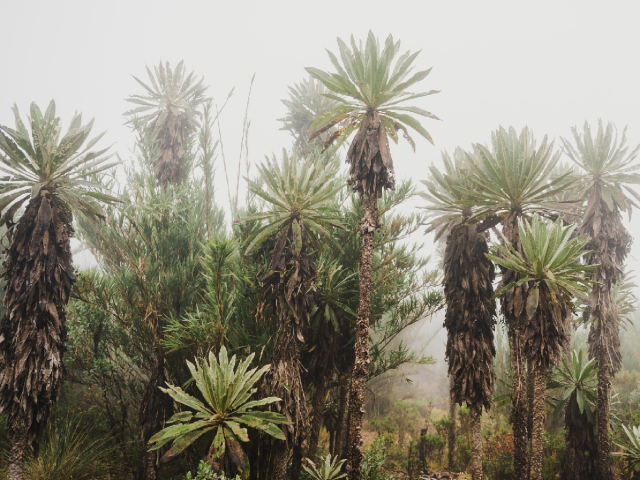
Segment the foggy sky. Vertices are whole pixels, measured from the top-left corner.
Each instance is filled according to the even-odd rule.
[[[479,2],[429,1],[326,1],[322,2],[282,1],[92,1],[0,1],[0,123],[13,126],[11,107],[14,101],[25,115],[32,100],[44,108],[53,97],[66,126],[74,110],[83,111],[86,120],[96,117],[95,133],[108,129],[104,144],[115,143],[114,149],[125,158],[134,138],[124,125],[122,113],[131,107],[123,99],[142,90],[130,75],[146,80],[145,66],[167,60],[174,64],[184,58],[187,69],[204,76],[209,91],[221,104],[232,86],[237,88],[221,121],[225,149],[234,180],[247,92],[252,74],[257,73],[250,108],[251,128],[249,138],[250,161],[255,164],[268,154],[290,146],[290,139],[276,120],[284,114],[287,86],[306,78],[305,66],[332,69],[324,48],[337,51],[335,38],[364,38],[370,28],[382,40],[390,33],[402,41],[402,49],[422,50],[416,61],[417,68],[434,68],[418,90],[438,89],[443,91],[419,104],[439,116],[443,121],[423,121],[435,141],[435,147],[418,137],[416,154],[405,144],[392,147],[398,178],[424,179],[430,162],[440,162],[440,150],[489,142],[490,132],[498,126],[531,127],[540,141],[545,133],[552,137],[570,136],[569,127],[600,118],[615,122],[620,130],[628,124],[630,145],[640,143],[640,68],[638,64],[640,2],[634,1],[483,1]],[[228,209],[227,192],[218,160],[217,202]],[[636,238],[640,238],[639,211],[629,229]],[[640,257],[640,241],[635,241],[632,264]]]

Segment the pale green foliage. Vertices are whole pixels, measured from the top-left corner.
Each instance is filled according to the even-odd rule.
[[[597,398],[597,371],[596,358],[585,362],[582,351],[576,352],[575,350],[571,352],[571,358],[563,357],[560,366],[553,372],[551,380],[548,384],[548,388],[553,389],[559,389],[561,393],[561,397],[554,404],[554,418],[559,419],[565,413],[565,406],[572,394],[575,392],[576,399],[580,412],[586,414],[588,421],[595,422],[595,406]]]
[[[474,185],[472,178],[473,172],[466,153],[460,148],[456,148],[453,158],[446,152],[441,153],[444,165],[444,174],[432,164],[430,168],[430,175],[428,179],[422,182],[428,190],[419,194],[429,202],[425,208],[428,212],[428,225],[427,233],[437,229],[436,242],[446,230],[454,223],[470,217],[473,211],[474,201],[469,192],[473,191]]]
[[[629,275],[629,273],[626,273],[621,280],[615,284],[612,290],[612,296],[618,319],[622,323],[633,324],[632,314],[637,310],[637,298],[634,292],[637,291],[638,285],[633,281],[634,277]]]
[[[322,156],[299,159],[295,156],[290,157],[284,149],[281,162],[277,161],[275,157],[265,159],[265,163],[257,166],[260,177],[264,185],[247,178],[249,190],[271,205],[272,209],[249,216],[249,219],[255,221],[266,221],[264,225],[256,229],[246,242],[247,247],[244,254],[249,254],[258,246],[275,233],[291,226],[295,237],[295,248],[300,251],[302,240],[300,236],[301,226],[313,242],[311,232],[332,242],[331,228],[343,228],[335,200],[343,185],[338,174],[338,166],[335,158]]]
[[[103,133],[84,144],[89,137],[93,124],[93,120],[82,126],[82,114],[76,114],[72,119],[67,133],[61,138],[62,127],[60,118],[56,116],[55,102],[51,101],[44,115],[35,103],[31,104],[29,121],[31,129],[31,135],[21,120],[17,106],[13,107],[15,119],[15,129],[0,125],[0,174],[5,176],[0,178],[0,213],[5,212],[0,221],[3,225],[27,199],[36,197],[41,189],[46,189],[61,201],[64,208],[90,215],[102,215],[102,209],[99,202],[111,203],[118,200],[102,192],[103,188],[97,177],[120,162],[110,161],[111,155],[106,154],[110,147],[95,151],[91,150],[102,137]]]
[[[289,131],[296,141],[299,146],[303,145],[307,138],[310,125],[319,116],[335,108],[340,103],[335,100],[324,96],[329,92],[323,84],[312,77],[301,82],[289,88],[289,99],[281,101],[287,108],[287,112],[285,116],[279,119],[283,124],[281,129]]]
[[[609,122],[605,128],[599,119],[597,135],[593,137],[590,126],[586,121],[581,134],[575,126],[571,129],[574,137],[575,147],[563,137],[563,143],[567,156],[586,173],[576,185],[580,187],[579,198],[586,199],[590,188],[596,185],[600,188],[601,196],[610,211],[614,210],[614,204],[622,211],[631,211],[631,206],[637,206],[629,195],[640,201],[640,197],[629,185],[640,185],[640,173],[636,173],[640,165],[634,164],[635,159],[640,151],[640,144],[631,153],[626,145],[626,127],[618,143],[617,131],[614,135],[615,126]]]
[[[228,359],[226,347],[222,346],[218,361],[212,351],[201,363],[197,359],[195,364],[187,363],[197,387],[205,401],[203,402],[185,392],[179,387],[169,385],[163,392],[168,393],[176,402],[193,410],[187,410],[174,414],[167,423],[173,424],[154,435],[150,440],[151,450],[156,450],[170,442],[174,442],[162,459],[169,460],[180,453],[204,434],[215,430],[215,435],[209,453],[219,459],[227,450],[230,458],[240,470],[246,473],[248,469],[248,462],[238,443],[249,441],[247,429],[241,425],[258,429],[278,439],[285,440],[284,433],[275,425],[286,423],[286,418],[281,414],[275,412],[254,410],[253,408],[279,402],[279,398],[269,397],[258,400],[248,400],[258,390],[253,387],[268,369],[269,365],[259,368],[248,369],[255,355],[250,355],[236,366],[236,355]]]
[[[118,470],[117,466],[110,463],[114,455],[114,451],[105,438],[96,438],[87,427],[80,421],[67,419],[59,421],[50,427],[42,442],[38,458],[29,458],[25,465],[23,480],[98,480],[114,478]]]
[[[240,480],[240,477],[237,475],[232,479],[230,477],[226,477],[224,473],[220,474],[216,474],[213,469],[209,464],[202,460],[201,460],[198,466],[198,468],[195,478],[189,471],[186,475],[184,479],[185,480]]]
[[[358,294],[354,287],[355,273],[346,271],[337,261],[330,259],[329,255],[325,254],[320,258],[315,285],[316,291],[316,305],[312,308],[311,317],[318,327],[327,328],[330,324],[336,333],[340,331],[340,323],[355,318],[358,314],[344,301]]]
[[[370,30],[365,46],[358,44],[351,36],[351,48],[342,40],[338,38],[340,60],[333,52],[327,51],[337,73],[328,73],[316,68],[306,68],[307,72],[314,78],[320,81],[335,94],[325,94],[326,97],[337,101],[339,105],[316,119],[311,125],[310,130],[315,130],[314,134],[318,134],[342,121],[343,125],[329,140],[337,140],[336,148],[342,144],[359,125],[368,111],[378,111],[389,135],[396,143],[398,139],[398,131],[402,131],[405,137],[415,149],[415,143],[408,133],[408,126],[432,143],[431,136],[413,115],[419,115],[429,118],[438,119],[435,115],[423,109],[413,106],[404,106],[403,103],[439,92],[435,90],[421,93],[407,92],[408,88],[427,77],[431,70],[418,71],[409,77],[413,70],[413,63],[420,51],[412,54],[408,51],[395,59],[400,50],[400,41],[394,42],[393,37],[389,34],[382,49],[377,38]]]
[[[539,284],[544,283],[554,295],[559,293],[570,301],[574,296],[586,300],[586,293],[591,282],[583,276],[585,271],[594,269],[596,265],[585,265],[579,262],[579,257],[584,254],[581,250],[590,239],[586,236],[571,237],[576,225],[564,226],[562,220],[558,219],[555,223],[549,224],[535,214],[530,225],[524,218],[518,221],[519,232],[525,256],[515,250],[505,238],[505,245],[496,246],[500,256],[487,254],[489,259],[506,268],[520,274],[520,280],[504,286],[494,297],[498,297],[515,286],[519,286],[528,281],[531,288],[527,302],[527,314],[531,317],[537,309],[539,296]]]
[[[385,470],[385,466],[387,459],[387,445],[390,439],[387,437],[378,437],[367,447],[363,450],[362,471],[362,475],[364,479],[371,480],[392,480],[395,478]]]
[[[325,458],[320,457],[319,466],[316,467],[315,463],[308,458],[304,459],[309,463],[303,466],[304,470],[308,473],[313,480],[333,480],[346,477],[346,473],[340,473],[342,466],[346,460],[339,460],[336,455],[333,459],[329,453]]]
[[[505,215],[514,209],[524,213],[542,212],[551,208],[558,208],[554,195],[568,187],[570,180],[568,171],[560,175],[554,170],[560,158],[560,152],[553,153],[553,142],[548,143],[546,135],[539,146],[536,142],[532,132],[526,126],[519,135],[512,126],[507,130],[501,127],[492,133],[491,150],[484,145],[474,144],[472,154],[468,155],[469,160],[475,174],[472,178],[474,185],[474,190],[467,192],[474,196],[479,207],[476,215],[494,214]]]
[[[628,472],[640,472],[640,427],[636,426],[629,428],[623,425],[623,429],[628,438],[628,442],[624,444],[616,444],[623,449],[623,452],[614,452],[612,455],[620,456],[627,464]]]
[[[124,114],[136,118],[144,125],[153,124],[156,130],[162,128],[170,114],[180,118],[185,122],[185,126],[193,128],[197,127],[197,107],[203,100],[207,87],[203,85],[203,79],[197,80],[192,72],[185,77],[186,71],[182,61],[172,70],[168,61],[164,66],[161,61],[154,69],[155,74],[146,66],[151,87],[134,76],[133,78],[147,91],[147,95],[132,95],[127,101],[140,105]]]

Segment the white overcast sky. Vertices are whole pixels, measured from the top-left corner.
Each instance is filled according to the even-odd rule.
[[[305,66],[331,69],[325,48],[336,51],[336,37],[364,38],[370,28],[381,40],[390,33],[402,42],[403,49],[422,50],[416,62],[418,68],[434,68],[422,85],[423,90],[439,89],[442,93],[425,99],[421,106],[441,117],[441,122],[426,120],[424,126],[431,132],[436,147],[419,140],[415,154],[407,145],[392,146],[398,178],[425,179],[430,162],[439,162],[441,150],[488,141],[496,126],[532,127],[538,138],[570,136],[569,127],[600,118],[629,128],[630,144],[640,143],[640,2],[636,1],[371,1],[177,1],[147,0],[18,1],[0,0],[0,124],[14,124],[10,108],[15,102],[25,115],[32,100],[44,107],[53,98],[65,123],[76,109],[96,121],[95,132],[108,130],[105,143],[115,143],[114,149],[126,158],[132,139],[121,114],[130,107],[123,99],[142,90],[130,75],[146,78],[144,66],[167,60],[174,64],[183,59],[188,69],[204,76],[210,94],[221,102],[232,87],[237,89],[222,118],[222,132],[228,161],[237,162],[244,109],[251,75],[257,73],[250,108],[251,127],[249,139],[250,160],[255,164],[265,155],[291,145],[276,119],[283,115],[287,86],[306,78]],[[217,200],[226,207],[227,194],[219,161]],[[639,212],[630,227],[635,237],[640,238]],[[632,256],[640,260],[640,239],[634,245]]]

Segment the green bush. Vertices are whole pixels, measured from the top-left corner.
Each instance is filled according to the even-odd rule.
[[[427,463],[431,463],[433,468],[433,463],[436,462],[441,465],[442,461],[442,457],[445,450],[446,442],[446,438],[439,435],[429,434],[421,435],[420,442],[421,455],[427,460]]]
[[[466,438],[462,436],[457,437],[456,454],[456,464],[459,471],[465,471],[471,460],[471,448],[470,441]]]
[[[213,469],[210,464],[206,462],[201,460],[199,464],[197,472],[195,477],[192,476],[191,472],[188,472],[184,478],[184,480],[240,480],[240,477],[236,475],[233,479],[226,477],[224,473],[217,475],[219,474],[214,473]]]
[[[447,414],[440,419],[432,422],[436,430],[438,435],[446,438],[449,430],[452,424],[451,418]]]
[[[560,478],[563,470],[564,448],[564,436],[563,432],[552,434],[544,430],[543,435],[543,464],[542,468],[543,478],[550,479]]]
[[[364,449],[361,469],[363,479],[370,480],[392,480],[395,478],[386,471],[387,451],[389,439],[388,437],[377,437],[373,443]]]
[[[484,448],[483,463],[483,469],[488,478],[492,480],[511,480],[514,474],[513,461],[513,435],[510,433],[501,433],[493,435],[488,434]]]

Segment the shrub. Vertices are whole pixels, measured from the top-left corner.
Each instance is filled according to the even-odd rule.
[[[384,437],[379,437],[374,440],[374,442],[363,450],[363,458],[361,468],[362,474],[362,478],[368,480],[392,480],[395,478],[387,472],[385,468],[387,453],[387,446],[388,438]]]
[[[113,478],[113,467],[110,462],[115,452],[106,437],[97,436],[80,418],[66,418],[51,423],[41,445],[39,456],[35,458],[29,458],[24,467],[23,480],[99,480]]]
[[[420,441],[421,456],[427,460],[427,462],[436,462],[441,463],[446,444],[446,438],[439,435],[429,434],[425,434],[421,436]],[[424,466],[428,468],[428,465]]]
[[[462,436],[457,437],[456,454],[456,464],[459,471],[465,471],[470,462],[472,454],[471,453],[471,445],[469,440]]]
[[[510,433],[498,434],[488,438],[484,448],[483,463],[483,469],[487,476],[493,480],[509,480],[513,478],[514,471],[513,466],[513,435]]]
[[[240,480],[240,477],[236,475],[233,479],[226,477],[224,473],[216,474],[212,466],[206,462],[201,460],[199,464],[197,472],[195,477],[192,476],[191,472],[188,472],[184,478],[184,480]]]
[[[436,430],[438,435],[446,438],[449,430],[452,424],[451,418],[447,414],[440,419],[432,422]]]

